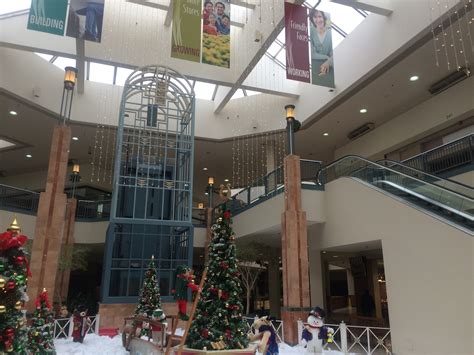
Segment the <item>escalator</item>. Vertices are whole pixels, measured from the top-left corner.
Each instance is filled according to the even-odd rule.
[[[468,186],[425,173],[421,171],[393,161],[381,161],[376,163],[358,156],[346,156],[330,164],[319,171],[317,178],[318,183],[325,184],[342,177],[349,177],[380,191],[413,207],[421,210],[474,236],[474,190]]]

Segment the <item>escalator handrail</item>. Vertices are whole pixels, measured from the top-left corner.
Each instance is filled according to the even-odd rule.
[[[422,170],[414,168],[400,162],[395,161],[388,159],[382,159],[375,162],[382,165],[383,165],[382,162],[388,162],[394,165],[397,165],[403,167],[404,169],[411,170],[416,172],[430,177],[437,180],[446,181],[452,184],[462,186],[463,188],[467,188],[473,190],[474,192],[474,188],[459,182],[428,173]],[[471,199],[473,198],[471,197],[445,187],[442,187],[450,191],[464,196]]]
[[[356,155],[348,155],[343,157],[342,157],[333,162],[319,170],[316,177],[316,183],[321,184],[320,180],[320,176],[322,172],[328,168],[340,163],[342,161],[348,159],[357,159],[367,163],[367,165],[374,165],[379,168],[387,170],[397,174],[419,182],[423,184],[430,185],[437,189],[447,190],[451,193],[457,195],[463,199],[474,200],[463,195],[444,188],[438,185],[417,178],[403,173],[364,158]],[[361,168],[357,170],[361,170]]]
[[[461,211],[446,205],[433,200],[427,197],[415,192],[405,188],[390,181],[381,180],[376,182],[376,185],[381,184],[386,184],[391,186],[403,192],[411,195],[417,198],[444,209],[454,214],[456,214],[470,221],[474,221],[474,217]]]

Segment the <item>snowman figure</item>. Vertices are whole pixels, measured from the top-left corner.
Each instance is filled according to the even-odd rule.
[[[319,307],[316,307],[309,313],[302,336],[303,343],[306,343],[307,354],[322,354],[324,342],[332,342],[333,338],[334,331],[331,327],[324,326],[324,318],[326,314],[324,310]]]

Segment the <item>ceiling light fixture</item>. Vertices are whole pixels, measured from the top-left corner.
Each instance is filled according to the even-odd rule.
[[[413,81],[417,81],[419,78],[419,76],[415,75],[412,76],[408,79],[413,82]]]
[[[26,154],[26,158],[32,158],[32,155],[30,154]]]
[[[323,136],[329,136],[329,133],[325,132],[324,134],[323,132]]]
[[[359,112],[362,113],[367,113],[368,110],[366,108],[362,108],[362,110],[361,108]]]
[[[229,182],[229,179],[224,179],[224,182]]]
[[[205,167],[204,166],[203,171],[207,171],[208,169],[209,168]]]
[[[10,112],[9,110],[9,114],[15,116],[18,114],[16,111],[11,110]]]
[[[77,141],[79,140],[79,138],[75,136],[74,137],[73,135],[72,140]]]

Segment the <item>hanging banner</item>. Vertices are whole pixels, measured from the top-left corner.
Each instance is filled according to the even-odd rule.
[[[27,29],[49,33],[62,36],[64,35],[66,15],[68,3],[68,0],[32,0],[28,20]]]
[[[202,16],[203,20],[203,26],[202,30],[203,34],[202,43],[202,63],[204,63],[226,68],[230,68],[230,0],[204,0]]]
[[[285,16],[285,29],[286,51],[286,75],[287,79],[295,80],[310,83],[309,51],[308,46],[308,33],[307,10],[305,6],[296,5],[291,3],[285,2],[284,12]]]
[[[201,14],[202,4],[201,0],[173,0],[173,15],[171,49],[171,57],[196,62],[200,62],[201,57],[201,53],[200,49],[201,45],[201,33],[200,29],[201,23]]]
[[[333,88],[335,87],[334,74],[333,55],[332,32],[331,27],[330,14],[315,9],[311,10],[309,18],[310,22],[311,59],[312,77],[312,84]]]
[[[85,0],[70,0],[70,6],[68,16],[68,21],[66,35],[72,37],[97,42],[101,42],[102,29],[104,12],[104,0],[95,0],[91,1]]]

